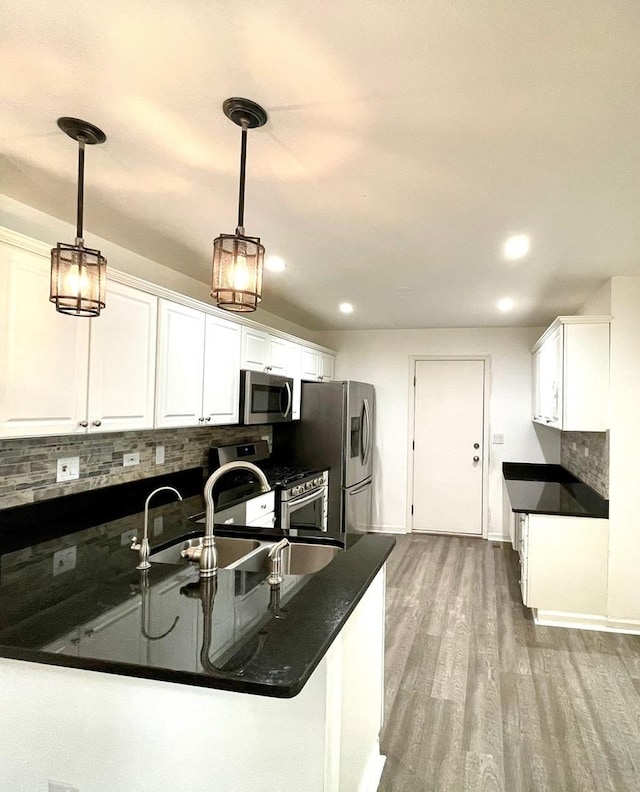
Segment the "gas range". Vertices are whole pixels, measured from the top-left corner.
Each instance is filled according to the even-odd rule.
[[[328,487],[328,471],[320,471],[314,468],[293,464],[284,464],[271,459],[267,441],[261,440],[247,443],[210,449],[209,460],[210,473],[225,463],[240,460],[251,462],[262,470],[275,494],[276,524],[280,527],[300,527],[326,530]],[[259,494],[259,484],[248,470],[239,470],[230,475],[226,484],[224,476],[217,484],[218,487],[227,487],[235,493],[242,492],[251,498],[252,488]],[[300,525],[294,524],[291,517],[297,513]],[[224,499],[224,492],[219,492],[219,498]]]

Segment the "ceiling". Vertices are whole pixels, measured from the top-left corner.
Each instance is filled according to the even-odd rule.
[[[137,1],[4,0],[0,33],[0,171],[3,193],[71,223],[75,217],[76,146],[55,125],[59,115],[79,116],[105,129],[108,142],[87,152],[85,237],[94,233],[207,283],[210,277],[212,238],[235,230],[240,132],[220,110],[224,98],[242,95],[262,104],[270,115],[266,127],[249,132],[245,229],[288,263],[285,273],[265,275],[263,308],[312,329],[544,325],[555,316],[572,312],[611,275],[640,275],[640,3],[593,0],[417,0],[289,0],[176,0],[154,4]],[[529,234],[530,254],[516,262],[504,259],[501,244],[512,233]],[[495,305],[503,297],[513,298],[514,310],[502,314]],[[356,306],[348,317],[336,310],[343,300]]]

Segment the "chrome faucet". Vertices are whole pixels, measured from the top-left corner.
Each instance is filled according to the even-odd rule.
[[[139,550],[140,556],[140,562],[135,568],[139,570],[145,570],[150,568],[149,553],[150,551],[148,537],[148,520],[149,504],[152,498],[159,492],[168,490],[174,492],[180,501],[184,500],[176,488],[168,486],[163,486],[152,491],[145,501],[144,514],[144,524],[142,541],[138,542],[136,537],[132,538],[131,550]]]
[[[217,575],[217,554],[215,549],[213,487],[222,476],[231,471],[242,469],[252,472],[258,479],[261,485],[261,491],[265,493],[270,491],[270,486],[264,473],[252,463],[239,460],[222,465],[207,480],[204,489],[204,496],[206,512],[205,525],[205,531],[201,550],[199,556],[200,579]]]
[[[276,544],[271,547],[268,553],[271,565],[271,571],[266,581],[272,586],[278,586],[283,582],[282,569],[282,554],[285,549],[291,545],[287,538],[283,538]]]

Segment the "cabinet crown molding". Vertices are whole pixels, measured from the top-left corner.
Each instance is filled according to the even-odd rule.
[[[578,315],[574,316],[558,316],[537,340],[531,348],[531,353],[535,353],[544,342],[548,338],[561,326],[571,324],[587,324],[610,323],[612,319],[612,315]]]

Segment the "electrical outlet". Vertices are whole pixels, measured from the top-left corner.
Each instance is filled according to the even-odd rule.
[[[155,448],[155,465],[164,464],[165,460],[165,449],[164,445],[157,445]]]
[[[132,466],[140,464],[140,452],[131,452],[123,454],[123,466]]]
[[[79,457],[73,457],[61,458],[57,460],[57,469],[56,482],[64,482],[79,479]]]
[[[154,518],[153,525],[153,536],[155,537],[163,532],[163,516],[158,516]]]
[[[49,780],[48,785],[48,792],[79,792],[79,790],[74,786],[65,782],[61,782],[52,780]]]
[[[575,452],[577,448],[577,446],[576,442],[572,442],[571,445],[573,451]]]
[[[583,450],[584,456],[585,458],[589,457],[589,448],[585,446]]]
[[[76,567],[77,555],[77,545],[72,546],[58,551],[53,554],[53,576],[72,570]]]
[[[121,546],[131,545],[133,539],[137,537],[137,532],[134,528],[121,533],[120,538],[120,542]]]

